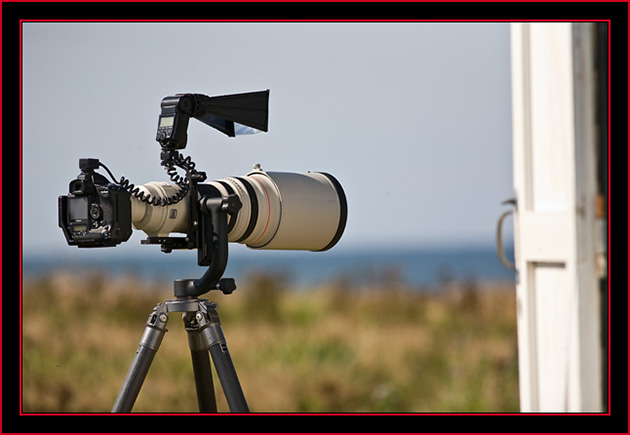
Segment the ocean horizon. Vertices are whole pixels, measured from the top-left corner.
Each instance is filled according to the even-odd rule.
[[[281,276],[286,284],[299,288],[321,285],[339,280],[355,285],[379,285],[390,279],[410,287],[429,288],[455,281],[496,282],[515,282],[515,272],[506,268],[499,260],[493,246],[471,246],[430,248],[396,247],[361,249],[333,249],[327,252],[281,251],[254,251],[241,246],[234,250],[230,245],[228,265],[223,276],[233,278],[238,282],[253,273],[265,273]],[[129,275],[145,280],[160,282],[201,277],[207,268],[197,266],[196,251],[182,251],[165,254],[154,248],[127,252],[106,248],[96,250],[69,247],[60,253],[23,252],[21,270],[23,277],[42,277],[56,272],[85,273],[100,271],[115,277]],[[508,247],[505,252],[514,252]]]

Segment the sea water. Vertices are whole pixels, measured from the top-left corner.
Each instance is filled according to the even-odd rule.
[[[451,281],[474,281],[478,282],[499,281],[514,282],[515,272],[505,267],[499,260],[493,247],[473,247],[417,248],[373,247],[361,249],[333,249],[327,252],[281,251],[254,251],[239,245],[230,249],[228,265],[223,276],[243,280],[251,273],[265,273],[283,277],[287,284],[301,288],[328,283],[339,280],[357,285],[384,284],[389,280],[413,287],[431,287]],[[159,247],[144,246],[129,253],[122,248],[79,249],[74,247],[68,247],[61,253],[24,252],[22,256],[21,269],[23,276],[39,276],[58,271],[81,273],[99,270],[113,276],[132,275],[145,280],[166,281],[201,277],[207,268],[197,265],[196,251],[182,251],[165,254],[160,252]]]

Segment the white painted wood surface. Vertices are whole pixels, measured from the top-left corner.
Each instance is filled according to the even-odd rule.
[[[512,28],[513,141],[514,185],[518,206],[514,214],[516,267],[518,271],[517,295],[520,392],[522,412],[601,412],[600,303],[598,293],[595,245],[597,227],[594,215],[596,191],[595,168],[595,123],[593,39],[594,28],[592,23],[513,23]]]

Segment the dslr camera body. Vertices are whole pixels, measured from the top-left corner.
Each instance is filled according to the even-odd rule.
[[[76,179],[70,182],[68,195],[59,197],[58,201],[59,209],[59,225],[62,229],[68,244],[83,247],[102,247],[115,246],[128,240],[132,233],[131,210],[131,194],[119,185],[111,183],[103,176],[94,171],[99,167],[98,159],[79,159],[79,165],[81,172]]]

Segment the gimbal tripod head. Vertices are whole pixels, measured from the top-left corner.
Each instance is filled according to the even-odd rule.
[[[257,92],[210,97],[202,94],[178,94],[166,97],[162,100],[156,139],[164,149],[161,155],[162,165],[170,168],[179,155],[177,150],[185,148],[187,140],[187,130],[189,118],[193,117],[231,137],[236,136],[237,129],[240,133],[251,133],[268,130],[268,108],[269,90]],[[202,278],[195,280],[175,280],[175,296],[198,296],[212,289],[218,289],[227,294],[236,289],[233,278],[223,279],[222,275],[227,264],[228,250],[228,215],[235,215],[243,205],[236,194],[223,197],[202,196],[197,183],[205,181],[205,173],[194,171],[194,164],[185,166],[190,202],[190,222],[188,234],[184,244],[189,245],[191,241],[196,241],[192,247],[198,249],[198,264],[209,268]],[[177,245],[178,241],[168,237],[155,240],[147,239],[146,243],[161,243],[163,252],[170,252]],[[243,126],[250,127],[247,131]],[[197,196],[202,198],[196,201]]]

